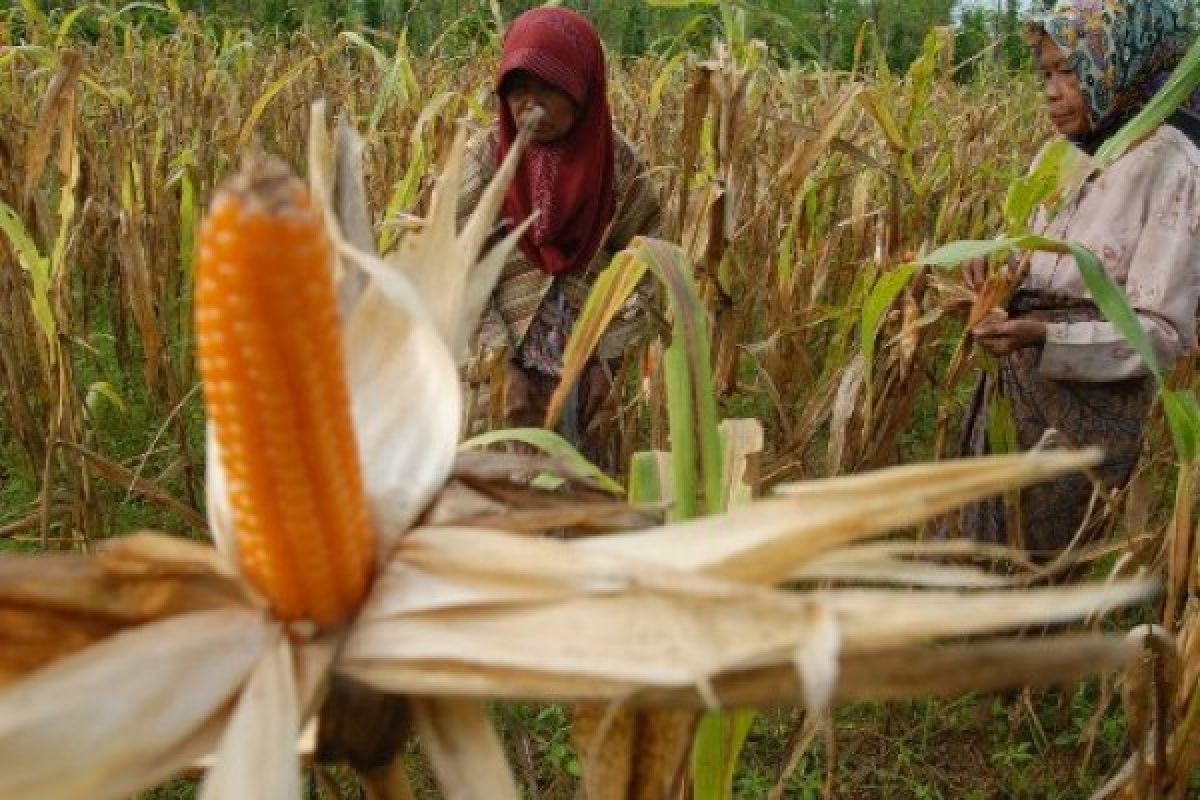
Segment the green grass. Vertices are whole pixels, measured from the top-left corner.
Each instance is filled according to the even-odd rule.
[[[834,796],[848,800],[876,798],[914,798],[920,800],[1085,800],[1117,769],[1125,754],[1123,714],[1116,703],[1101,719],[1087,768],[1081,767],[1091,739],[1087,730],[1100,697],[1099,682],[1089,681],[1069,688],[997,695],[970,694],[951,699],[893,703],[857,703],[838,708]],[[525,797],[546,800],[572,800],[578,787],[579,761],[566,735],[569,713],[564,706],[511,703],[496,706],[494,716]],[[761,800],[773,789],[788,758],[788,739],[803,719],[798,711],[778,708],[759,715],[754,724],[734,782],[736,800]],[[818,800],[824,796],[830,751],[820,736],[785,786],[785,800]],[[407,753],[410,779],[418,800],[439,799],[426,762],[412,746]],[[143,795],[139,800],[192,800],[197,793],[194,780],[180,780]],[[326,778],[337,783],[344,798],[360,798],[354,780],[343,770],[325,770]],[[313,788],[311,771],[305,777],[307,798],[334,800]]]

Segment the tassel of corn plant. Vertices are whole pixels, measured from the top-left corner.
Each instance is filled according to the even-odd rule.
[[[276,614],[284,620],[311,620],[323,629],[339,625],[355,612],[363,600],[372,568],[373,542],[348,403],[340,330],[332,281],[332,251],[319,214],[303,186],[280,161],[253,155],[243,169],[217,194],[201,234],[195,301],[198,350],[208,413],[215,426],[230,497],[242,568],[249,579],[267,598]]]

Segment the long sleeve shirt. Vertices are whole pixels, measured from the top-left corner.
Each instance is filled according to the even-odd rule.
[[[1049,236],[1079,242],[1095,254],[1118,285],[1122,286],[1164,370],[1196,346],[1195,322],[1200,281],[1200,149],[1175,128],[1164,125],[1089,183],[1068,207],[1048,224],[1042,214],[1034,222],[1035,229]],[[1093,382],[1117,381],[1146,374],[1148,368],[1110,321],[1048,323],[1046,340],[1038,367],[1040,374],[1053,379]],[[1037,252],[1033,258],[1026,287],[1083,299],[1091,297],[1071,256]]]

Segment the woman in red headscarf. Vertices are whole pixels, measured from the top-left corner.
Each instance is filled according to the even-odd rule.
[[[508,228],[537,214],[503,270],[480,330],[482,351],[507,354],[503,420],[506,426],[540,426],[562,370],[564,347],[596,275],[633,237],[658,232],[660,205],[636,150],[613,125],[608,102],[604,53],[598,34],[583,16],[562,8],[537,8],[516,18],[506,36],[494,83],[498,99],[497,124],[471,139],[459,204],[460,222],[471,213],[528,115],[540,113],[540,120],[505,199],[503,225]],[[582,444],[590,421],[610,388],[613,364],[643,327],[635,298],[607,333],[564,414],[562,432]]]

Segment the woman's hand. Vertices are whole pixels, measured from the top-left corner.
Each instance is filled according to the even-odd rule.
[[[994,310],[982,321],[971,330],[980,345],[996,357],[1005,356],[1026,348],[1042,346],[1046,338],[1046,323],[1040,320],[1020,318],[1011,320],[1003,310]]]
[[[988,278],[989,259],[986,257],[980,257],[969,260],[963,264],[963,280],[966,287],[971,290],[977,292],[982,289]]]

